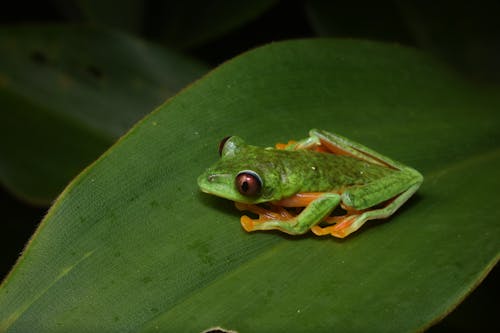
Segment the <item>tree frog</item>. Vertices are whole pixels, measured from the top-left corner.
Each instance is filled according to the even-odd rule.
[[[291,141],[286,144],[278,144],[273,148],[263,148],[246,144],[241,137],[233,136],[223,139],[219,147],[220,159],[197,178],[201,191],[235,201],[237,209],[252,213],[259,218],[252,218],[246,215],[241,217],[241,224],[247,232],[259,230],[278,230],[293,235],[303,234],[310,230],[317,235],[330,235],[342,238],[359,229],[367,220],[386,218],[390,216],[415,193],[423,181],[423,176],[417,171],[340,135],[320,130],[312,129],[307,138],[297,141]]]

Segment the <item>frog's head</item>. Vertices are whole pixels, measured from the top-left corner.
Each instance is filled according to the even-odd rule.
[[[269,170],[269,164],[265,161],[268,150],[261,148],[248,145],[241,138],[236,136],[232,136],[222,140],[219,147],[219,152],[221,156],[220,160],[205,171],[198,179],[198,185],[202,191],[211,194],[231,200],[244,203],[256,203],[274,200],[275,184],[272,170]]]

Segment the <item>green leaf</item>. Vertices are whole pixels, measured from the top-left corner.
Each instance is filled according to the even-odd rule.
[[[217,326],[244,332],[281,331],[419,331],[450,312],[484,277],[499,259],[499,203],[500,134],[497,128],[499,100],[494,93],[471,86],[441,64],[416,51],[392,45],[343,40],[304,40],[270,44],[229,61],[173,98],[143,120],[68,186],[49,212],[17,264],[0,288],[0,332],[87,330],[92,331],[198,331]],[[265,145],[305,137],[309,128],[317,127],[342,134],[422,171],[426,179],[421,189],[395,216],[385,221],[375,221],[345,240],[311,235],[293,237],[274,232],[244,233],[239,224],[239,214],[229,201],[199,193],[195,178],[217,158],[217,142],[226,135],[237,134],[254,144]]]
[[[0,103],[2,110],[0,117],[0,182],[18,196],[35,203],[48,204],[76,174],[97,157],[133,124],[153,108],[199,76],[205,71],[203,66],[180,55],[122,34],[104,30],[79,27],[43,26],[0,28]]]

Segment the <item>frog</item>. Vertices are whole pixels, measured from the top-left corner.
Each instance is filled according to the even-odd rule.
[[[279,143],[272,147],[261,147],[248,144],[239,136],[226,137],[219,144],[220,159],[201,174],[197,180],[200,190],[206,193],[234,201],[236,209],[248,213],[240,217],[241,225],[246,232],[276,230],[292,235],[302,235],[309,231],[318,236],[328,235],[339,238],[343,238],[358,230],[369,220],[389,218],[420,188],[424,178],[417,170],[381,154],[357,142],[340,135],[323,130],[311,129],[307,138],[295,141],[291,140],[286,143]]]

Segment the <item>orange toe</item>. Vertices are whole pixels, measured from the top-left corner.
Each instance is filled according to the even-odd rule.
[[[243,215],[240,220],[241,224],[245,231],[250,232],[254,230],[254,220],[251,218],[245,215]]]

